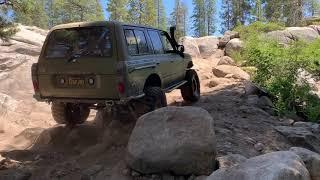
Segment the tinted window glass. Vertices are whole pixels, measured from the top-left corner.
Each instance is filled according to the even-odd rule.
[[[158,32],[156,31],[148,31],[149,34],[152,42],[153,48],[155,54],[163,54],[164,52],[162,43]]]
[[[149,50],[145,35],[143,31],[139,30],[134,30],[135,36],[137,41],[139,52],[139,54],[148,54],[149,52]]]
[[[128,49],[130,55],[137,55],[139,51],[138,50],[138,46],[137,41],[134,34],[133,30],[125,30],[125,35],[127,43]]]
[[[51,33],[47,45],[45,54],[46,58],[67,58],[71,56],[76,55],[80,57],[87,56],[85,57],[104,56],[112,56],[112,43],[109,29],[102,27],[95,27],[93,28],[77,28],[56,30]]]
[[[174,50],[173,49],[173,48],[170,42],[167,37],[164,33],[161,33],[161,38],[164,48],[165,52],[170,51]]]

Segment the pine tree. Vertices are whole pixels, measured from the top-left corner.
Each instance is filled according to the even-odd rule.
[[[193,27],[194,33],[196,37],[201,37],[207,35],[206,20],[206,15],[205,0],[193,0],[194,9],[192,17],[193,21]]]
[[[318,16],[320,16],[319,12],[320,6],[320,1],[318,0],[306,0],[305,4],[307,11],[308,14],[313,17]]]
[[[176,39],[178,39],[186,35],[187,27],[187,16],[188,16],[187,12],[187,8],[185,3],[180,0],[175,0],[175,7],[173,11],[170,15],[170,26],[174,26],[176,27],[176,31],[175,36],[176,34]]]
[[[215,5],[216,1],[214,0],[206,0],[205,4],[207,14],[206,12],[206,14],[207,18],[206,16],[207,26],[207,31],[208,35],[210,35],[214,34],[216,30],[214,20],[215,22],[215,15],[216,11],[215,10],[216,6]]]
[[[142,24],[144,20],[143,21],[144,17],[144,9],[145,7],[144,0],[129,0],[129,10],[128,15],[129,13],[128,21],[133,24]]]
[[[157,17],[156,12],[155,1],[153,0],[144,0],[145,2],[145,6],[143,16],[143,25],[154,26],[158,25],[157,24]]]
[[[228,30],[230,30],[234,27],[232,23],[232,14],[233,16],[232,9],[233,11],[232,6],[232,0],[223,0],[222,3],[222,10],[220,16],[221,20],[222,19],[220,32],[223,33]]]
[[[246,21],[249,20],[250,16],[250,8],[251,8],[249,0],[232,0],[232,18],[231,23],[232,21],[232,27],[234,27],[239,24],[245,24]]]
[[[7,0],[2,4],[7,7],[6,8],[10,9],[10,12],[13,13],[13,17],[16,23],[17,22],[25,25],[36,26],[43,28],[47,28],[48,24],[48,17],[45,11],[45,8],[46,0]]]
[[[284,2],[281,0],[266,0],[266,17],[268,21],[275,22],[283,22],[284,20],[283,12],[284,6]]]
[[[253,0],[252,5],[253,9],[252,7],[251,13],[253,16],[251,19],[252,22],[252,20],[255,21],[263,21],[264,19],[264,0]]]
[[[107,5],[107,10],[110,14],[110,20],[121,21],[126,21],[128,17],[127,18],[128,14],[127,8],[126,6],[128,2],[128,0],[109,0],[109,1]]]
[[[100,4],[97,0],[54,0],[52,4],[52,16],[49,17],[52,22],[53,26],[54,25],[65,23],[84,21],[92,21],[103,20],[104,18],[102,8]]]
[[[165,9],[163,4],[163,0],[155,0],[156,13],[157,19],[157,27],[163,30],[166,30],[167,28],[167,23]]]

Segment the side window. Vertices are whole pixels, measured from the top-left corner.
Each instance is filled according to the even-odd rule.
[[[128,49],[130,55],[137,55],[139,53],[138,48],[138,44],[134,34],[133,30],[125,30],[125,35],[127,43]]]
[[[155,54],[163,54],[164,52],[163,46],[159,35],[158,31],[150,30],[148,32],[151,39],[152,45],[153,45],[153,49]]]
[[[173,48],[169,40],[165,34],[163,33],[161,33],[161,38],[164,48],[165,52],[172,51],[173,49]]]
[[[141,30],[134,30],[134,33],[137,41],[139,52],[139,54],[148,54],[149,52],[148,43],[147,43],[145,35],[143,31]]]

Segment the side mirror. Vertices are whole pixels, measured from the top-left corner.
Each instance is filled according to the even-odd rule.
[[[184,53],[185,49],[183,45],[178,45],[177,49],[180,53]]]

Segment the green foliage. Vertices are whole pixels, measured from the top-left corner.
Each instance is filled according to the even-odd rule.
[[[128,0],[109,0],[108,4],[107,5],[107,10],[110,14],[110,20],[120,21],[124,21],[127,20],[128,13],[127,10],[126,6],[128,2]]]
[[[239,32],[242,39],[246,39],[252,37],[254,37],[260,34],[269,32],[277,30],[281,30],[285,28],[281,25],[277,23],[271,23],[273,22],[267,23],[266,23],[259,21],[257,21],[247,26],[246,25],[242,25],[238,26],[233,30]]]
[[[194,9],[192,17],[193,21],[193,28],[195,36],[198,37],[206,36],[207,35],[206,28],[206,15],[205,0],[193,0]]]
[[[129,0],[129,7],[128,14],[129,12],[128,21],[129,22],[133,24],[139,24],[152,26],[156,26],[157,24],[157,14],[154,0]]]
[[[17,31],[16,27],[15,26],[12,22],[10,22],[4,17],[0,14],[0,39],[7,41],[10,36],[14,35]]]
[[[163,30],[167,30],[167,21],[166,14],[163,2],[163,0],[155,0],[156,4],[157,18],[157,22],[158,28],[162,29]]]
[[[292,113],[302,114],[307,117],[308,120],[315,121],[320,119],[320,99],[310,93],[312,88],[307,83],[300,80],[298,82],[299,72],[303,69],[309,72],[315,73],[316,72],[320,72],[319,64],[320,46],[320,40],[310,44],[307,44],[303,42],[295,42],[286,47],[278,43],[256,33],[250,33],[256,29],[261,32],[267,32],[275,27],[279,27],[272,24],[265,24],[264,27],[255,25],[247,27],[247,29],[244,27],[239,28],[245,36],[245,48],[237,58],[247,60],[246,65],[258,68],[253,77],[255,82],[272,94],[275,97],[274,102],[277,108],[281,114]]]
[[[175,0],[175,7],[173,11],[170,15],[170,20],[169,22],[170,26],[176,26],[176,31],[175,36],[176,34],[176,39],[178,39],[181,37],[186,35],[187,27],[186,28],[187,20],[187,7],[185,3],[184,3],[180,0]]]
[[[49,8],[51,13],[49,19],[50,17],[51,26],[66,23],[84,21],[95,21],[102,20],[104,19],[103,12],[101,6],[98,1],[94,0],[54,0]]]

